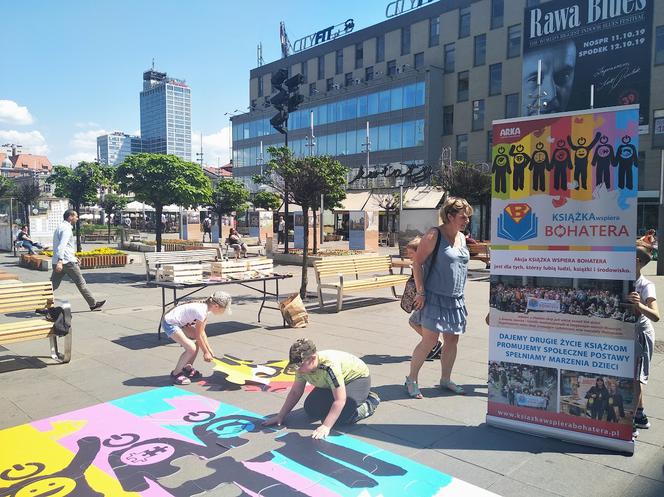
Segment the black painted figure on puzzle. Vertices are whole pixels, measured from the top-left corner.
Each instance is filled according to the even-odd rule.
[[[622,138],[622,143],[616,151],[615,158],[615,163],[618,167],[618,187],[621,189],[625,188],[629,190],[633,189],[633,176],[632,167],[638,167],[638,156],[636,148],[631,142],[631,137],[627,135]]]
[[[567,170],[573,168],[569,150],[565,148],[565,140],[557,140],[556,146],[552,155],[551,163],[554,173],[554,188],[557,189],[567,190]]]
[[[505,152],[505,147],[500,146],[494,159],[491,172],[494,174],[494,188],[497,193],[506,193],[507,174],[511,174],[512,170],[510,166],[510,161],[509,157]]]
[[[567,135],[567,142],[574,152],[574,179],[577,183],[576,190],[580,187],[587,190],[587,181],[588,159],[591,151],[601,137],[601,133],[597,132],[591,143],[587,145],[585,137],[579,137],[576,142],[576,144],[573,143],[571,137]]]
[[[542,142],[538,142],[535,147],[536,148],[532,155],[531,161],[528,168],[532,171],[532,187],[533,191],[545,191],[545,170],[551,170],[551,168],[548,153],[544,148],[544,144]]]
[[[518,191],[524,189],[524,175],[526,167],[528,167],[531,161],[531,157],[525,153],[524,145],[520,144],[518,145],[511,145],[509,153],[513,160],[513,170],[512,174],[513,190]]]
[[[600,185],[603,181],[608,191],[610,188],[610,169],[611,165],[616,166],[615,159],[615,155],[613,147],[608,141],[609,140],[608,136],[604,135],[600,138],[599,145],[595,150],[595,153],[592,160],[592,166],[596,167],[596,185]]]

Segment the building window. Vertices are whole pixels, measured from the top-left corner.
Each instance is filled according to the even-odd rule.
[[[470,7],[459,8],[459,26],[458,24],[459,33],[458,38],[469,37],[470,33],[471,12]]]
[[[448,106],[443,106],[443,135],[453,135],[454,113],[454,105]]]
[[[387,75],[390,76],[396,75],[396,60],[391,60],[387,62]]]
[[[353,83],[353,73],[346,73],[344,78],[345,86],[351,86]]]
[[[316,87],[316,83],[314,82],[309,84],[309,96],[314,96],[318,91]]]
[[[424,54],[425,53],[421,52],[420,53],[416,53],[414,56],[414,69],[418,69],[424,66]]]
[[[491,0],[491,14],[490,29],[494,29],[499,28],[503,26],[504,8],[504,0]]]
[[[507,58],[518,57],[521,53],[521,25],[515,25],[508,28],[507,51]]]
[[[328,78],[326,81],[326,91],[331,91],[334,87],[334,79],[332,78]]]
[[[444,46],[444,73],[455,73],[455,43],[449,43]]]
[[[468,161],[468,134],[461,134],[456,136],[456,161]]]
[[[365,81],[370,81],[374,79],[374,68],[373,66],[369,66],[365,68]]]
[[[263,79],[262,75],[261,77],[260,75],[258,78],[258,97],[262,97],[264,92]]]
[[[323,54],[322,56],[318,56],[317,73],[317,79],[321,80],[325,78],[325,62]]]
[[[308,61],[304,61],[301,65],[301,73],[304,79],[305,84],[308,80]]]
[[[341,74],[343,71],[343,49],[337,49],[335,55],[335,74]]]
[[[482,34],[474,37],[474,66],[480,66],[485,64],[486,60],[486,34]]]
[[[401,29],[401,56],[406,55],[410,53],[411,31],[410,26],[406,26]]]
[[[457,102],[468,101],[469,93],[469,71],[463,71],[458,73]]]
[[[502,89],[502,64],[500,63],[490,65],[489,70],[489,95],[497,95],[501,93]]]
[[[655,52],[655,65],[664,64],[664,25],[656,27]]]
[[[481,100],[474,100],[472,103],[472,131],[478,131],[484,129],[485,106],[485,102],[482,98]]]
[[[429,19],[429,47],[438,46],[440,37],[440,17],[434,17]]]
[[[355,69],[360,69],[363,65],[363,44],[362,42],[355,44]]]
[[[505,118],[513,118],[519,116],[519,93],[512,93],[514,94],[509,94],[505,96]]]
[[[376,54],[375,61],[378,62],[383,62],[385,59],[385,39],[384,35],[379,35],[381,36],[376,37]]]

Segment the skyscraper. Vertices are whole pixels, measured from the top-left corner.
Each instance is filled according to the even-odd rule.
[[[97,156],[100,163],[113,166],[121,164],[128,155],[141,152],[141,137],[133,136],[120,132],[115,132],[97,137]]]
[[[167,154],[173,154],[187,161],[191,161],[191,89],[184,81],[168,77],[166,73],[158,72],[153,69],[143,72],[143,90],[140,94],[140,113],[142,148],[143,152]]]

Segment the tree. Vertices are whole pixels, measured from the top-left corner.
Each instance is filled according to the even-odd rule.
[[[108,228],[108,243],[111,243],[111,216],[114,214],[119,214],[128,202],[128,198],[125,196],[110,192],[102,196],[99,202],[99,206],[103,209],[106,216]]]
[[[14,183],[5,176],[0,176],[0,198],[4,198],[13,196],[14,192]]]
[[[185,161],[173,155],[140,153],[127,157],[124,162],[117,167],[116,176],[119,191],[124,194],[133,193],[137,200],[150,205],[155,209],[156,219],[156,235],[157,251],[161,251],[162,233],[161,218],[164,206],[174,203],[184,207],[206,204],[211,200],[211,184],[199,164]]]
[[[39,185],[38,179],[30,177],[31,178],[18,178],[14,185],[13,193],[22,207],[24,223],[29,225],[30,212],[33,204],[38,200],[41,195],[41,189]]]
[[[401,201],[401,197],[400,193],[388,193],[386,194],[376,194],[373,196],[377,199],[377,204],[386,212],[388,238],[390,237],[392,224],[396,218],[396,213],[399,209]],[[388,243],[392,243],[390,240]]]
[[[284,180],[288,185],[289,198],[283,200],[301,205],[305,222],[308,223],[309,211],[319,205],[321,195],[325,196],[324,200],[326,204],[332,207],[345,198],[346,177],[349,169],[337,161],[328,156],[310,156],[294,159],[291,150],[285,147],[271,147],[267,149],[271,159],[262,175],[254,176],[254,182],[270,185],[278,191],[283,192]],[[307,286],[307,273],[309,234],[309,230],[305,228],[300,296],[305,299]]]
[[[456,161],[449,167],[441,167],[434,177],[434,183],[443,187],[445,191],[452,195],[464,198],[471,204],[479,204],[481,208],[480,229],[480,235],[482,239],[488,235],[486,226],[483,217],[484,207],[490,205],[491,193],[491,175],[486,164],[476,164],[463,161]]]
[[[244,210],[247,206],[247,202],[249,198],[249,192],[243,184],[233,180],[220,180],[212,194],[212,202],[210,206],[217,216],[219,220],[218,225],[220,240],[222,237],[222,226],[221,219],[223,215],[229,215],[235,212]]]
[[[97,201],[98,189],[103,180],[101,173],[100,167],[97,163],[81,161],[78,166],[74,169],[63,166],[55,166],[52,173],[46,182],[55,184],[55,197],[68,198],[75,212],[79,212],[82,206],[95,204]],[[76,224],[76,233],[77,251],[82,251],[80,236],[80,218]]]
[[[259,191],[254,195],[253,199],[253,203],[256,208],[261,208],[270,210],[275,211],[281,206],[282,202],[281,196],[275,193],[267,191]]]

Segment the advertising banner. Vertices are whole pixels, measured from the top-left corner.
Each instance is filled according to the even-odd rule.
[[[639,124],[648,124],[649,110],[653,0],[614,1],[584,0],[554,0],[525,9],[523,41],[522,94],[522,115],[526,116],[541,113],[553,113],[583,109],[591,106],[591,84],[594,88],[594,107],[641,104]],[[538,61],[541,61],[540,85],[538,88]]]
[[[492,207],[492,254],[490,298],[489,400],[487,422],[494,425],[633,453],[632,421],[636,406],[634,373],[636,364],[635,335],[636,316],[625,298],[636,279],[635,261],[639,106],[609,108],[493,122]]]

